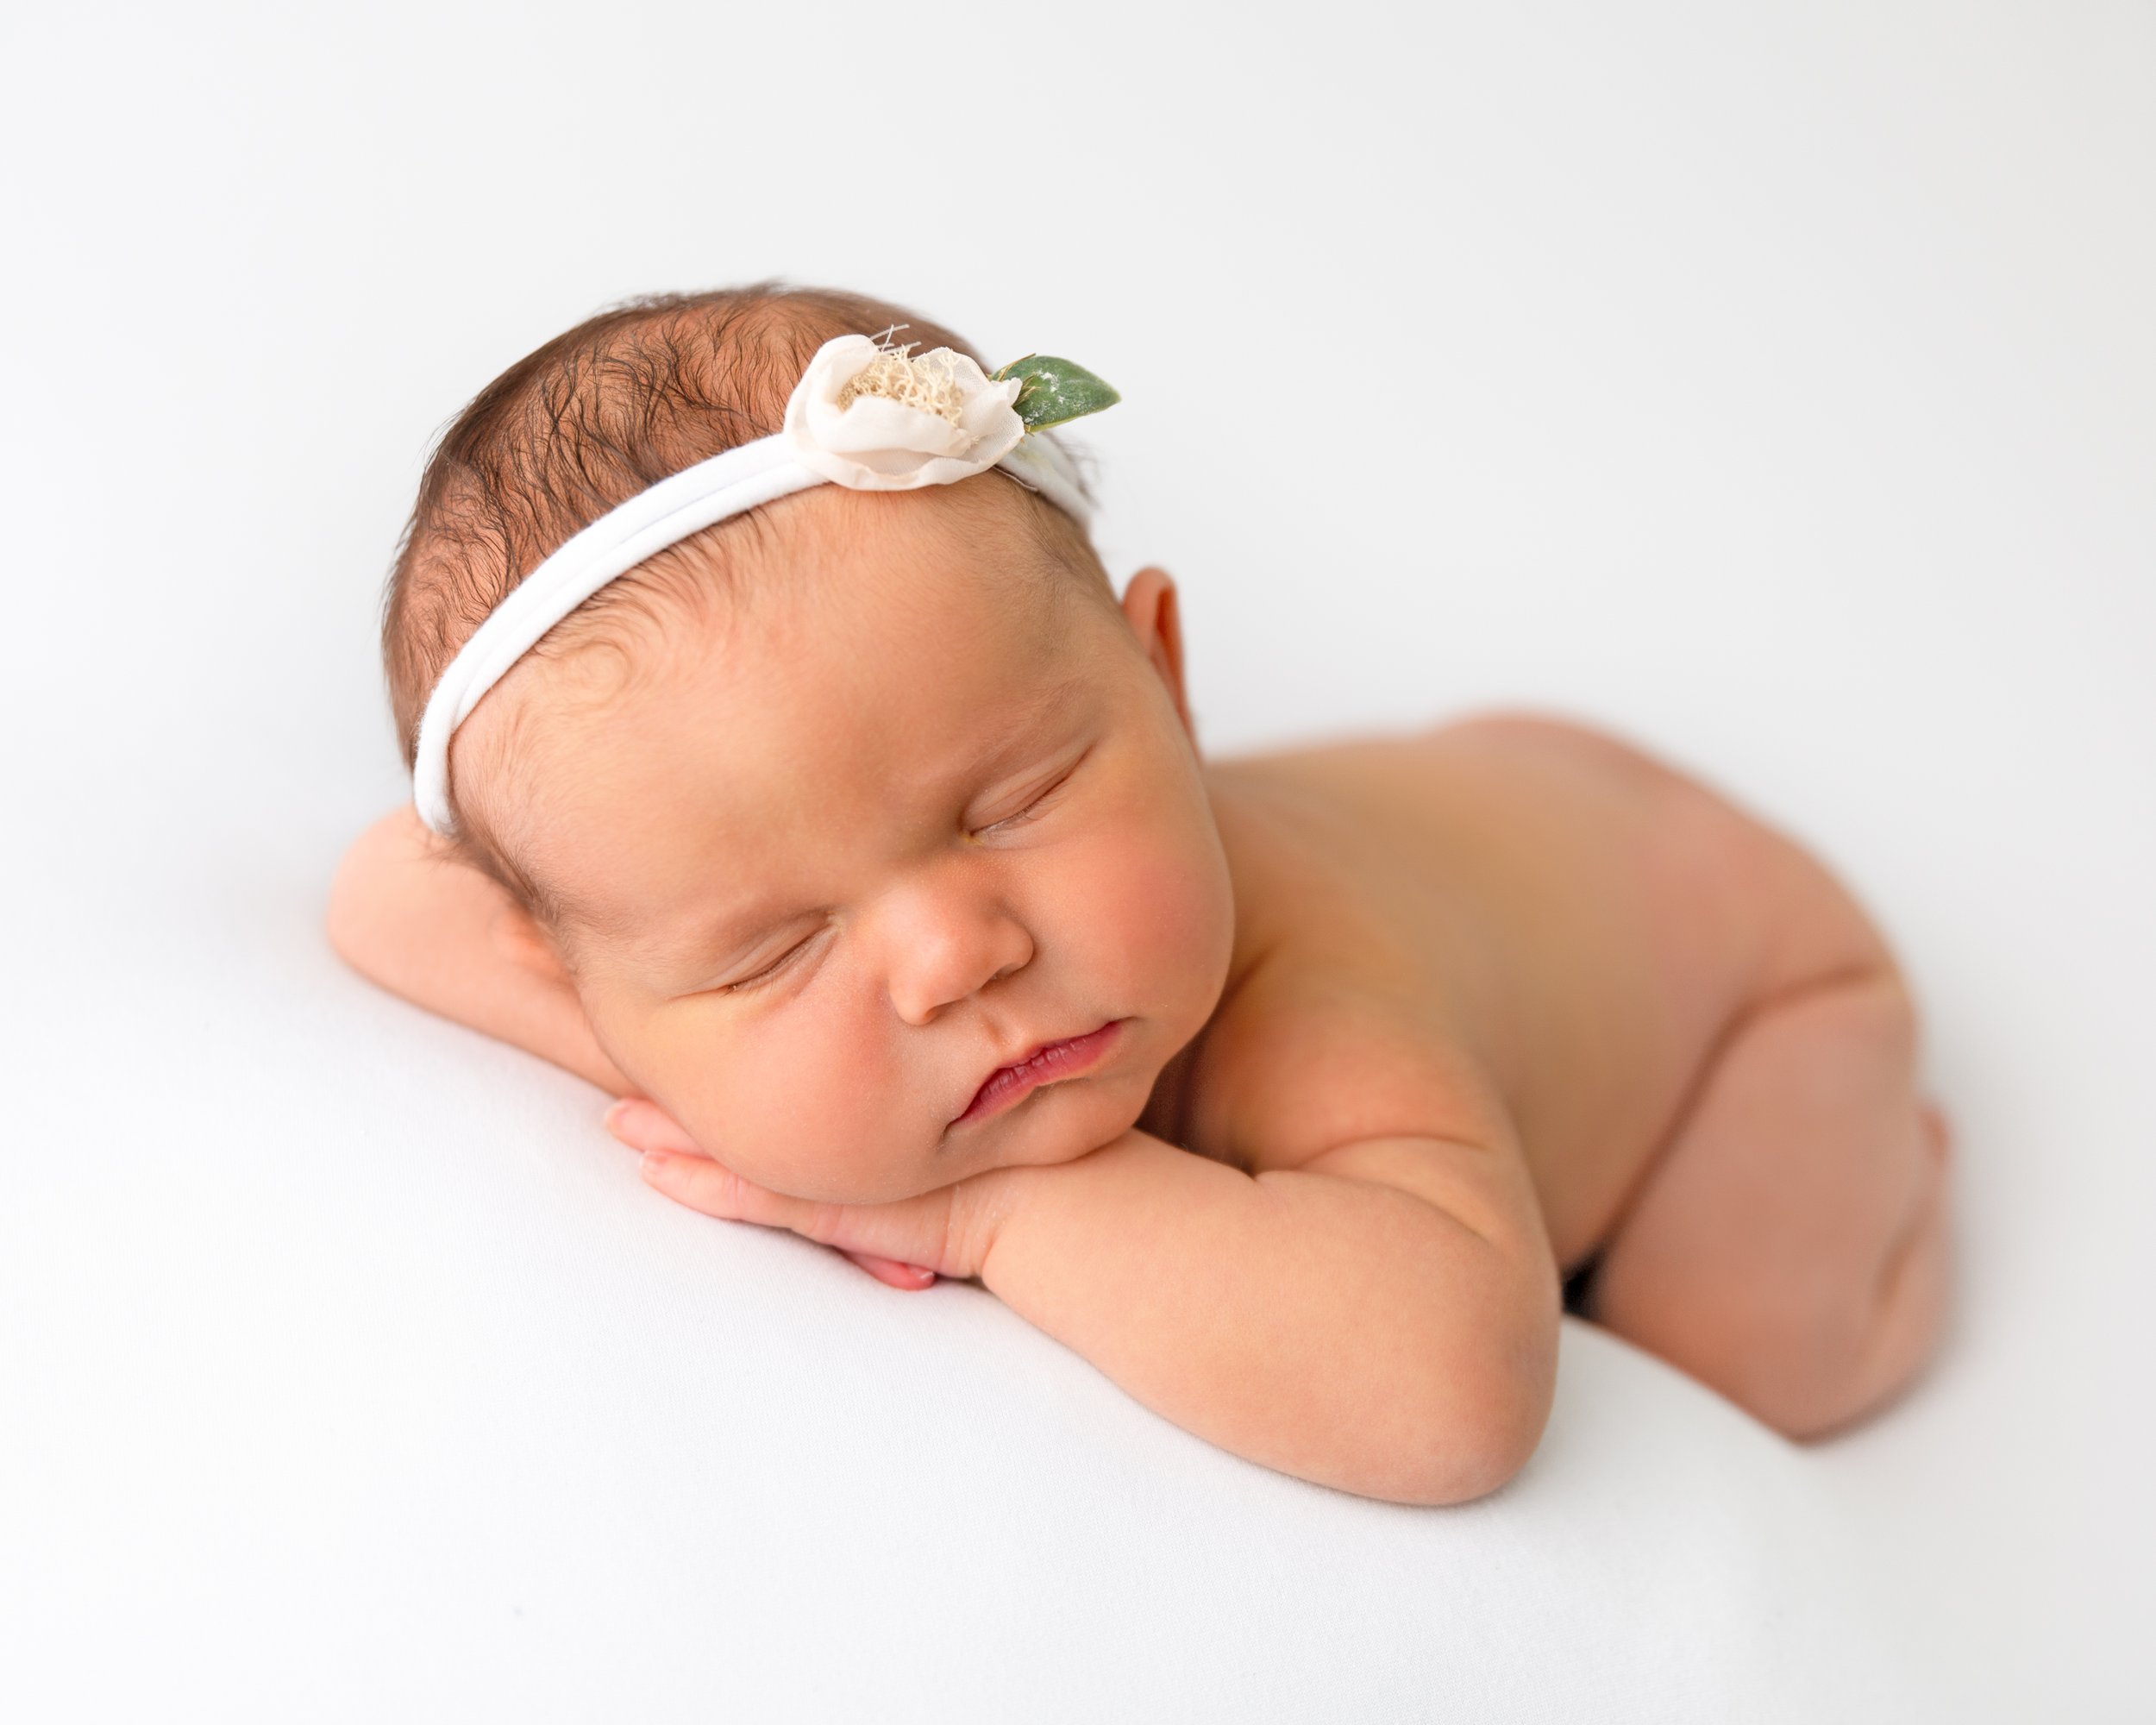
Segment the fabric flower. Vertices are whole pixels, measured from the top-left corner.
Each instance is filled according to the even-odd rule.
[[[903,490],[951,482],[988,469],[1017,445],[1028,429],[1012,405],[1022,386],[1021,379],[990,380],[974,360],[943,347],[909,358],[910,347],[888,350],[864,335],[850,334],[829,340],[814,354],[787,403],[782,431],[800,462],[825,479],[856,490]]]

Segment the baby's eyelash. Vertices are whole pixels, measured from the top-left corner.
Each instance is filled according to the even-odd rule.
[[[749,977],[719,986],[716,992],[731,994],[752,991],[776,975],[787,966],[793,958],[812,944],[815,938],[812,935],[783,955],[770,966]]]
[[[1073,767],[1047,787],[1025,807],[1012,816],[993,824],[982,831],[992,831],[1025,823],[1035,818],[1051,798],[1067,784],[1076,770],[1076,762]]]

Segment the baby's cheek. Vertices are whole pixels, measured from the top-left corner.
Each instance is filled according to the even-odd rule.
[[[1225,973],[1232,940],[1232,902],[1225,867],[1214,847],[1186,841],[1175,832],[1142,829],[1104,838],[1086,862],[1084,884],[1068,897],[1078,921],[1072,938],[1088,953],[1098,973],[1132,992],[1127,1006],[1137,1011],[1202,988],[1206,978]]]
[[[821,998],[797,998],[759,1022],[725,1021],[698,1000],[678,1002],[662,1033],[653,1036],[649,1066],[655,1094],[693,1137],[735,1170],[761,1186],[795,1195],[851,1202],[867,1182],[887,1177],[894,1084],[887,1068],[889,1056],[853,1003],[828,990]]]

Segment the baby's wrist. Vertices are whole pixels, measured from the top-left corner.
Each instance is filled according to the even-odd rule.
[[[969,1195],[968,1214],[954,1222],[967,1231],[966,1257],[975,1276],[1000,1295],[993,1268],[997,1245],[1007,1242],[1026,1217],[1047,1207],[1068,1204],[1131,1155],[1175,1149],[1155,1136],[1133,1128],[1084,1155],[1055,1164],[1017,1165],[996,1169],[964,1183],[978,1189]]]
[[[996,1246],[1016,1214],[1041,1198],[1044,1183],[1037,1176],[1047,1170],[1031,1165],[997,1168],[964,1181],[956,1189],[957,1201],[950,1221],[955,1239],[950,1254],[962,1267],[956,1273],[989,1286],[989,1268]]]

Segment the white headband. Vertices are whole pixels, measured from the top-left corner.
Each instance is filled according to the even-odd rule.
[[[1082,523],[1091,511],[1069,456],[1043,429],[1112,404],[1116,392],[1070,362],[1031,355],[987,377],[970,358],[941,348],[915,358],[857,333],[830,340],[815,354],[789,399],[781,431],[724,451],[656,483],[578,530],[511,591],[452,658],[430,695],[419,724],[414,768],[414,803],[425,826],[442,836],[454,831],[448,768],[450,737],[486,693],[556,624],[601,587],[663,549],[711,524],[798,491],[829,481],[860,490],[904,490],[956,480],[1000,466]]]

